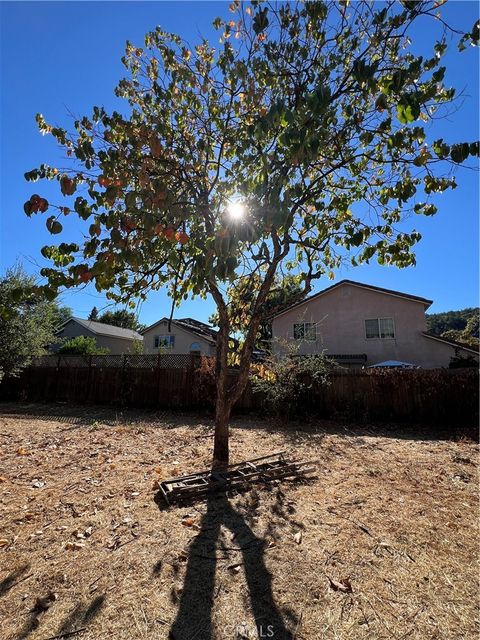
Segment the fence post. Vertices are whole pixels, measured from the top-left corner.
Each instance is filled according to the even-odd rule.
[[[53,401],[56,401],[58,397],[58,387],[60,372],[61,357],[60,353],[57,357],[57,361],[56,374],[55,383],[54,396]]]
[[[91,354],[88,359],[88,371],[87,388],[86,401],[89,401],[91,397],[92,379],[92,363],[93,357]]]
[[[123,354],[123,358],[122,373],[121,377],[120,400],[121,405],[124,406],[128,403],[126,399],[127,391],[127,369],[128,359],[127,354]]]

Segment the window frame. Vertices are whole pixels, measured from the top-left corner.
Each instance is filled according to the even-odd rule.
[[[293,324],[293,340],[302,340],[306,342],[317,342],[317,322],[299,322]],[[299,328],[302,327],[301,331],[301,335],[298,335],[297,327]],[[313,334],[308,332],[310,332],[313,330]]]
[[[195,341],[191,343],[189,349],[189,354],[192,355],[201,355],[202,351],[200,342],[196,341]],[[194,345],[198,347],[198,349],[192,349],[192,345],[193,347]]]
[[[366,340],[395,340],[396,338],[395,322],[393,317],[379,317],[375,318],[368,318],[364,319],[364,323],[365,337]],[[377,327],[377,335],[373,336],[368,336],[367,327],[367,322],[374,322],[375,320]],[[381,321],[390,321],[392,328],[392,335],[385,335],[385,330],[382,331],[381,325]]]
[[[154,336],[154,348],[157,349],[173,350],[175,346],[175,334],[159,334]],[[168,339],[168,344],[166,343]],[[162,340],[164,342],[162,345]]]

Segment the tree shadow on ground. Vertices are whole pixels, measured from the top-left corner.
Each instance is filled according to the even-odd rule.
[[[235,563],[234,567],[243,566],[247,583],[251,608],[256,627],[256,633],[252,637],[266,637],[278,640],[288,640],[293,637],[286,625],[282,615],[275,603],[272,591],[272,576],[266,567],[264,556],[266,542],[255,535],[243,516],[232,506],[224,490],[207,496],[207,509],[201,520],[199,532],[190,546],[185,578],[179,601],[177,616],[171,628],[169,638],[173,640],[212,640],[217,637],[222,639],[248,637],[242,634],[241,628],[251,628],[247,620],[227,620],[225,629],[214,629],[212,615],[215,599],[218,594],[215,588],[215,577],[219,552],[238,551],[242,553],[242,562]],[[232,547],[226,548],[219,543],[222,525],[232,533]],[[291,624],[295,624],[290,615],[287,615]]]
[[[311,415],[302,419],[282,420],[258,414],[246,414],[239,411],[233,414],[231,423],[232,429],[244,428],[283,434],[287,442],[293,438],[307,439],[312,435],[334,435],[347,438],[356,437],[381,437],[397,439],[434,441],[439,440],[448,440],[463,436],[478,441],[478,425],[453,424],[449,426],[417,424],[395,420],[388,422],[377,419],[362,420],[357,417],[340,416],[329,418]],[[70,424],[65,430],[74,430],[84,427],[91,427],[98,423],[113,427],[142,424],[170,429],[186,426],[193,429],[211,428],[213,438],[213,416],[207,411],[138,408],[130,407],[114,407],[106,405],[75,405],[63,403],[0,402],[0,414],[20,420],[34,420],[55,421]]]
[[[81,630],[97,616],[104,604],[105,596],[100,594],[89,603],[84,601],[77,603],[71,612],[59,627],[58,633],[55,637],[61,638],[76,634]],[[36,602],[28,614],[26,621],[16,637],[16,640],[25,640],[28,636],[39,628],[43,616],[54,603],[55,598],[51,592],[42,598],[38,598]]]
[[[463,425],[442,426],[419,424],[396,421],[387,422],[373,419],[365,422],[359,420],[344,418],[323,418],[312,416],[308,416],[303,419],[288,420],[259,417],[254,425],[252,419],[237,415],[232,421],[232,427],[248,427],[271,433],[282,434],[286,441],[310,441],[312,436],[337,436],[348,440],[372,437],[418,441],[441,441],[464,437],[477,440],[478,434],[472,435],[472,429]]]
[[[98,595],[89,603],[87,603],[82,601],[76,604],[74,608],[63,622],[58,631],[58,636],[64,636],[70,634],[76,630],[83,627],[92,621],[99,613],[105,602],[105,595]]]
[[[63,430],[73,430],[83,427],[90,427],[100,424],[104,426],[116,427],[126,425],[133,426],[143,424],[154,426],[158,423],[159,427],[172,429],[187,425],[191,427],[199,426],[199,422],[209,426],[213,424],[211,418],[192,411],[169,410],[128,407],[118,407],[106,405],[84,404],[72,404],[64,402],[35,403],[31,402],[7,402],[0,402],[0,415],[18,420],[37,420],[49,422],[58,422],[72,425]]]
[[[29,577],[24,575],[29,568],[30,568],[30,564],[24,564],[14,570],[1,581],[0,582],[0,596],[2,596],[8,592],[11,588],[19,582],[21,582]]]

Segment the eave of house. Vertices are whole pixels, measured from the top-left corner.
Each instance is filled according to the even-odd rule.
[[[421,297],[379,287],[349,280],[343,280],[307,298],[306,299],[288,307],[280,312],[272,316],[272,320],[285,314],[296,308],[306,304],[330,292],[335,289],[345,285],[353,286],[375,292],[391,296],[405,299],[420,303],[425,306],[425,310],[434,302],[432,301]]]
[[[434,335],[428,333],[422,332],[422,335],[427,338],[446,344],[452,347],[466,351],[479,357],[479,351],[464,344],[459,342]]]
[[[114,329],[114,331],[103,331],[91,325],[93,321],[84,320],[80,318],[72,317],[65,321],[55,332],[56,335],[61,332],[68,323],[73,322],[88,330],[95,335],[99,335],[112,338],[130,341],[143,339],[142,335],[134,330],[126,329],[112,325],[105,325]],[[119,331],[127,331],[131,332],[129,336],[118,332]],[[101,325],[103,323],[95,322],[95,326]]]
[[[186,332],[191,334],[197,338],[199,338],[211,344],[212,345],[216,345],[216,340],[212,337],[195,331],[194,329],[174,320],[170,320],[171,324]],[[153,329],[157,326],[163,323],[168,323],[169,319],[165,317],[154,323],[148,327],[142,330],[141,334],[143,335]]]

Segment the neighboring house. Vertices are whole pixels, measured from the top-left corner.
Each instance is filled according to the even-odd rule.
[[[189,318],[171,320],[169,329],[169,318],[162,319],[148,327],[142,331],[144,352],[148,354],[159,353],[208,355],[207,356],[215,355],[216,347],[217,331],[205,323]]]
[[[478,351],[450,340],[427,334],[425,313],[432,301],[416,296],[348,280],[344,280],[278,313],[272,320],[273,349],[281,350],[285,341],[298,345],[298,354],[311,354],[324,352],[346,366],[366,366],[389,360],[402,361],[426,368],[448,367],[452,357],[478,357]]]
[[[56,336],[64,342],[67,340],[81,335],[94,338],[98,347],[109,349],[110,354],[119,354],[130,353],[134,351],[133,346],[134,341],[143,341],[143,336],[133,330],[121,328],[116,326],[88,320],[72,317],[61,326],[56,333]],[[52,351],[57,351],[62,344],[60,341],[50,347]]]

